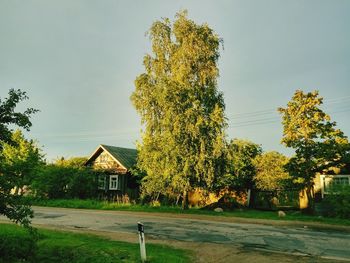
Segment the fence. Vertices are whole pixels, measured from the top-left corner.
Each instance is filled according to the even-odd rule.
[[[264,191],[260,190],[256,190],[254,194],[254,207],[258,209],[270,210],[285,209],[285,210],[290,209],[299,209],[300,205],[299,200],[299,194],[300,190],[292,189],[286,189],[284,190]]]

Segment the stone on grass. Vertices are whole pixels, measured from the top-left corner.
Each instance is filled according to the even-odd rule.
[[[279,212],[278,210],[278,217],[285,217],[286,215],[286,213],[285,212],[280,210]]]
[[[214,209],[214,211],[219,213],[224,211],[223,210],[223,209],[219,207],[218,207]]]

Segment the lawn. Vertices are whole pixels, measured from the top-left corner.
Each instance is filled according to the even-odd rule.
[[[38,234],[38,241],[35,243],[28,231],[16,225],[8,224],[0,224],[0,263],[21,262],[41,263],[45,262],[56,263],[54,262],[96,263],[123,262],[140,262],[139,245],[125,242],[113,241],[92,235],[74,233],[39,229]],[[175,249],[167,246],[152,244],[147,244],[147,256],[148,262],[191,262],[190,252],[183,250]]]
[[[31,201],[33,205],[54,207],[77,208],[107,210],[129,211],[146,212],[163,212],[167,213],[190,214],[216,216],[231,217],[252,218],[257,219],[280,220],[315,222],[336,225],[346,225],[350,226],[350,219],[333,218],[305,215],[298,211],[286,211],[287,217],[279,218],[276,211],[265,211],[249,209],[238,209],[233,211],[229,211],[221,213],[213,212],[215,211],[204,210],[194,207],[187,210],[183,210],[179,207],[173,206],[156,206],[133,204],[120,204],[103,201],[91,200],[69,199],[39,200],[35,199]]]

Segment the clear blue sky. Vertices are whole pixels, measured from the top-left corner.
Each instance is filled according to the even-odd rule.
[[[140,136],[140,120],[129,99],[134,87],[134,78],[143,71],[142,59],[149,50],[149,39],[144,35],[154,21],[163,17],[174,18],[175,13],[181,9],[187,9],[190,18],[199,23],[207,22],[224,40],[224,50],[221,51],[219,89],[224,92],[227,116],[229,120],[228,138],[246,138],[262,145],[265,150],[276,150],[290,154],[280,143],[282,129],[276,107],[285,106],[296,89],[307,91],[317,89],[325,99],[324,109],[346,134],[350,136],[350,1],[296,0],[284,1],[276,0],[206,1],[202,0],[194,1],[140,1],[44,0],[0,0],[0,97],[5,97],[9,88],[17,88],[28,92],[30,100],[21,104],[21,109],[31,106],[42,110],[32,118],[33,126],[29,137],[38,140],[49,160],[59,156],[87,156],[101,143],[125,147],[135,147],[135,142]]]

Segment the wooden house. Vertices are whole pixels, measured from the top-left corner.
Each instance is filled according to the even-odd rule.
[[[127,195],[132,198],[137,198],[138,188],[139,188],[135,178],[131,175],[130,169],[136,165],[137,153],[136,149],[131,149],[112,146],[104,145],[100,144],[97,148],[85,163],[85,165],[99,171],[97,180],[99,195],[100,197],[104,197],[110,199],[115,199]]]

